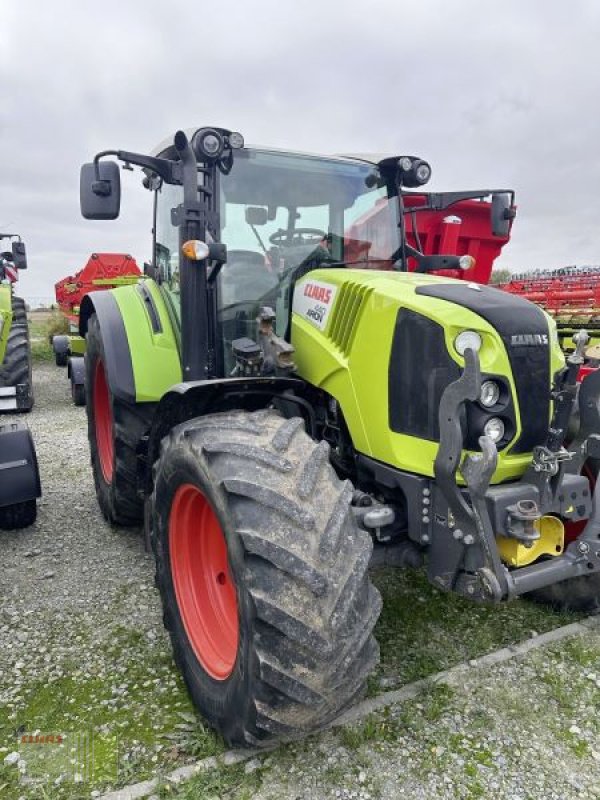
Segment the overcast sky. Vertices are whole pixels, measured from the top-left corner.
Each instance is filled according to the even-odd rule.
[[[92,251],[129,251],[141,262],[150,256],[150,194],[141,188],[139,173],[124,173],[121,217],[116,223],[83,221],[79,212],[79,167],[100,149],[117,148],[146,151],[179,128],[212,124],[242,131],[247,141],[318,152],[383,151],[421,155],[433,164],[433,189],[515,188],[519,209],[512,239],[496,266],[518,269],[600,262],[600,158],[600,2],[593,0],[411,0],[244,0],[162,0],[85,2],[81,0],[0,0],[0,228],[18,231],[27,243],[30,270],[22,276],[20,290],[29,300],[52,298],[54,281],[80,268]]]

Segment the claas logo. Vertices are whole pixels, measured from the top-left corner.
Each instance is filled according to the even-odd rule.
[[[331,289],[317,284],[307,283],[304,288],[304,295],[310,298],[326,304],[330,304],[332,291]]]

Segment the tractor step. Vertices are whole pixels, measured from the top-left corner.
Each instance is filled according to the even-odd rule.
[[[0,412],[4,412],[18,409],[17,400],[17,387],[12,387],[4,387],[0,388]]]

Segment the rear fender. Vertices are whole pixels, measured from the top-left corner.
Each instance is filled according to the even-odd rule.
[[[159,456],[160,442],[173,427],[187,420],[204,415],[233,409],[254,411],[269,406],[277,398],[278,406],[285,415],[304,416],[308,432],[314,434],[314,414],[312,406],[303,395],[306,389],[306,383],[300,379],[287,377],[261,377],[251,378],[245,377],[180,383],[172,387],[161,399],[156,409],[148,442],[145,484],[148,492],[152,484],[152,465]]]
[[[41,497],[41,488],[39,471],[34,444],[30,431],[23,423],[10,423],[0,425],[0,507],[9,506]]]
[[[79,330],[81,336],[85,336],[90,316],[96,312],[100,328],[106,359],[107,378],[112,393],[126,402],[157,402],[172,386],[182,379],[180,360],[175,332],[161,293],[154,281],[146,280],[139,283],[107,291],[98,291],[85,296],[81,304]]]

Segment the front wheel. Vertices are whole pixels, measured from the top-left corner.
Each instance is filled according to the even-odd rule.
[[[95,313],[89,320],[86,340],[87,346],[85,361],[85,390],[88,425],[88,436],[96,494],[102,513],[109,522],[118,525],[139,525],[143,519],[143,503],[138,493],[138,466],[137,449],[143,436],[150,427],[154,405],[129,403],[117,397],[111,389],[107,376],[106,359],[99,322]]]
[[[274,411],[220,413],[190,420],[176,427],[164,441],[156,469],[149,518],[166,625],[170,633],[176,659],[197,708],[231,745],[260,745],[297,738],[325,726],[361,694],[367,677],[378,661],[378,647],[371,633],[381,610],[381,598],[369,580],[367,569],[372,549],[370,537],[358,529],[351,510],[352,486],[338,479],[329,463],[327,443],[316,444],[305,432],[300,418],[285,420]]]

